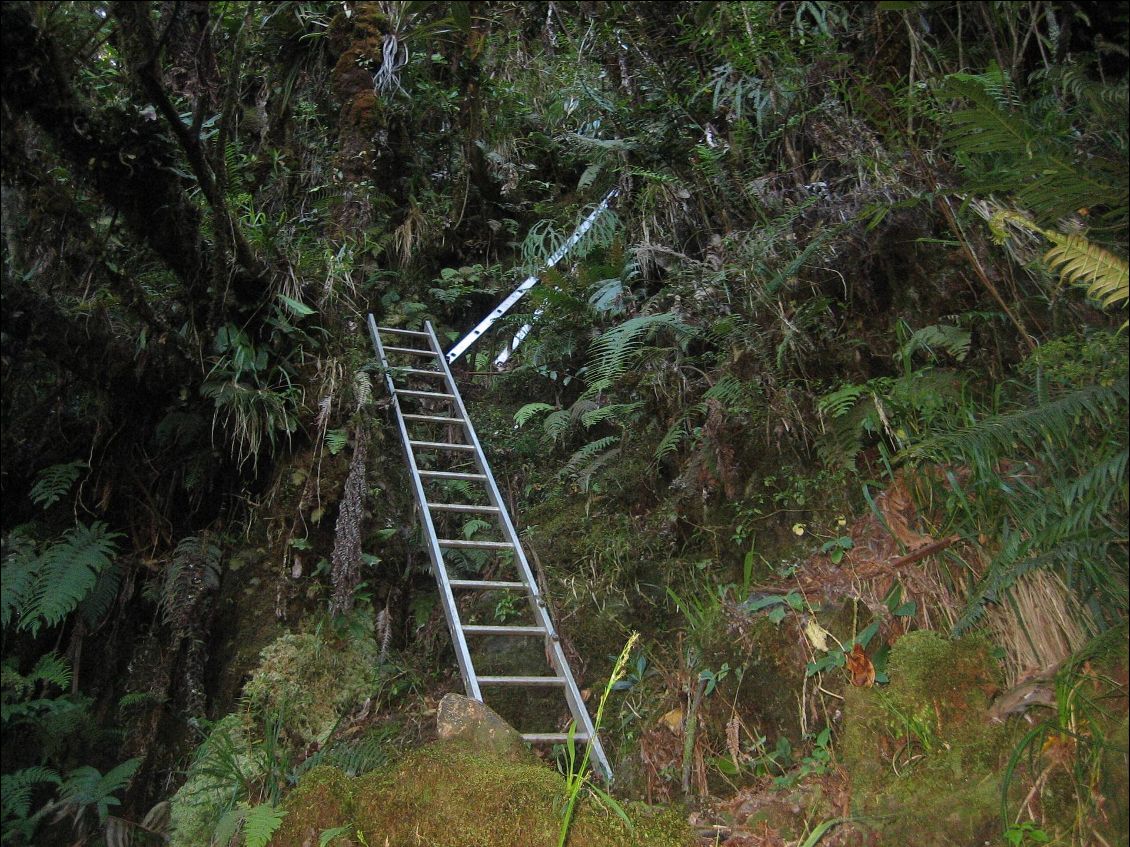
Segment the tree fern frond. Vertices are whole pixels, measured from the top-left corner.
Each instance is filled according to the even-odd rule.
[[[105,774],[90,766],[80,767],[70,772],[59,790],[59,798],[62,803],[83,809],[91,806],[97,812],[100,822],[105,822],[109,807],[119,805],[121,801],[114,795],[126,786],[140,765],[140,759],[135,758],[123,762]]]
[[[948,141],[964,152],[973,154],[1002,153],[1031,155],[1038,138],[1032,127],[1019,115],[1006,111],[982,84],[967,78],[960,78],[955,75],[948,78],[943,88],[943,92],[954,98],[964,98],[972,102],[972,108],[960,109],[949,115],[950,126],[946,134]]]
[[[1125,304],[1130,298],[1130,267],[1125,260],[1090,242],[1081,235],[1053,233],[1051,239],[1057,243],[1045,255],[1045,261],[1066,283],[1087,286],[1089,297],[1100,302],[1104,308]]]
[[[344,449],[348,442],[348,432],[344,429],[334,429],[325,431],[324,439],[324,443],[331,456],[336,456]]]
[[[15,532],[6,540],[6,550],[0,569],[0,625],[6,628],[25,600],[30,594],[37,577],[39,560],[37,555],[35,542],[25,535]]]
[[[561,409],[552,412],[547,416],[543,423],[543,430],[548,437],[555,441],[562,437],[569,427],[572,421],[572,417],[569,410]]]
[[[645,341],[661,329],[666,328],[672,329],[683,340],[693,337],[697,331],[685,323],[674,313],[668,312],[649,315],[638,315],[608,330],[591,343],[589,351],[590,360],[588,378],[590,389],[586,394],[594,393],[610,386],[627,371],[634,355],[639,352]]]
[[[27,818],[30,810],[33,789],[38,785],[45,784],[60,785],[62,781],[58,773],[53,769],[43,766],[33,766],[0,775],[0,807],[5,824],[5,830],[7,834],[8,822],[11,818],[22,820]]]
[[[958,362],[964,361],[970,351],[972,334],[968,329],[948,324],[932,324],[915,331],[901,349],[902,355],[909,356],[920,350],[933,351],[938,348],[946,351]]]
[[[705,405],[700,403],[685,408],[676,419],[661,439],[654,452],[654,457],[657,462],[676,450],[684,439],[688,437],[690,433],[689,421],[694,415],[705,412]]]
[[[1123,218],[1128,201],[1126,169],[1123,163],[1095,158],[1078,161],[1066,139],[1052,135],[1035,126],[1016,110],[1004,108],[977,82],[950,77],[943,88],[944,94],[969,101],[972,107],[958,110],[943,118],[948,124],[946,139],[956,150],[976,160],[985,157],[993,169],[975,182],[975,189],[983,193],[1007,191],[1015,194],[1018,202],[1035,213],[1046,225],[1085,207],[1107,207],[1116,211],[1115,218]],[[1126,223],[1115,220],[1116,224],[1124,229]]]
[[[724,374],[718,381],[704,392],[703,400],[716,400],[726,407],[734,407],[745,401],[749,395],[749,388],[745,383],[729,374]]]
[[[77,460],[68,463],[52,465],[40,471],[30,493],[32,501],[44,509],[48,508],[67,494],[83,469],[89,467],[85,461]]]
[[[555,410],[553,405],[542,402],[532,402],[524,405],[514,414],[515,425],[520,428],[536,415]]]
[[[592,186],[598,176],[603,168],[603,163],[597,162],[588,165],[578,180],[577,191],[582,193]]]
[[[78,605],[78,612],[90,627],[94,627],[106,617],[118,595],[124,573],[124,569],[119,560],[115,559],[100,573],[94,586]]]
[[[63,535],[61,540],[47,546],[38,557],[34,582],[23,599],[20,610],[20,629],[30,629],[34,635],[42,625],[53,626],[61,622],[95,587],[99,574],[109,566],[116,553],[116,540],[120,537],[119,533],[109,531],[104,523],[96,522],[88,527],[80,523]]]
[[[842,416],[852,409],[863,395],[871,393],[866,385],[858,385],[848,384],[817,399],[817,407],[821,414],[829,418],[837,418]]]
[[[582,423],[586,428],[590,428],[606,420],[613,419],[620,421],[627,419],[633,414],[641,409],[643,405],[642,401],[635,402],[611,404],[590,409],[582,413],[581,418]]]
[[[606,436],[587,443],[572,454],[561,472],[561,476],[582,476],[587,467],[583,468],[587,463],[591,463],[594,458],[608,450],[619,440],[619,436]]]
[[[65,692],[70,688],[72,677],[72,671],[69,661],[52,651],[40,657],[26,679],[30,684],[43,683],[54,685]]]
[[[906,457],[945,462],[966,460],[986,467],[993,464],[993,457],[1016,455],[1050,444],[1069,445],[1076,438],[1079,426],[1085,422],[1098,427],[1106,427],[1125,418],[1129,390],[1124,383],[1110,386],[1089,386],[1066,394],[1042,404],[986,418],[962,429],[928,438],[905,451]]]

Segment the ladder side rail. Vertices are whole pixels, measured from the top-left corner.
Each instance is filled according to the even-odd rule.
[[[521,577],[528,587],[528,595],[534,615],[546,632],[547,644],[554,659],[555,670],[564,678],[567,704],[579,731],[588,735],[593,757],[605,779],[610,782],[612,778],[611,768],[566,658],[560,640],[532,571],[525,556],[521,543],[487,462],[476,432],[459,393],[431,323],[425,321],[425,326],[431,337],[430,342],[440,354],[439,363],[444,372],[448,390],[453,396],[458,415],[464,419],[467,439],[475,447],[474,456],[480,472],[485,476],[485,484],[491,504],[499,509],[498,515],[504,536],[512,545]]]
[[[374,317],[369,313],[368,322],[375,350],[384,372],[386,383],[396,415],[397,422],[411,477],[414,496],[423,526],[433,573],[439,585],[446,619],[451,634],[456,655],[468,697],[482,701],[482,696],[465,636],[462,630],[453,592],[438,543],[438,539],[427,504],[427,499],[412,450],[406,425],[392,378],[388,362]],[[435,337],[429,325],[428,329],[433,345]]]

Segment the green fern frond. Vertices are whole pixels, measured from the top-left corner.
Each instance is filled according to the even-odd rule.
[[[0,807],[5,824],[6,834],[10,819],[23,820],[29,816],[33,789],[38,785],[47,784],[60,785],[62,781],[58,773],[53,769],[43,766],[34,766],[0,775]]]
[[[32,684],[44,683],[55,686],[61,690],[66,691],[71,687],[72,671],[69,661],[52,651],[40,657],[27,678],[28,682]]]
[[[972,335],[968,329],[948,324],[933,324],[914,331],[900,352],[904,356],[909,357],[921,349],[932,353],[937,349],[943,350],[952,356],[958,362],[964,361],[970,352]]]
[[[34,503],[44,509],[48,508],[67,494],[83,469],[89,467],[85,461],[77,460],[68,463],[52,465],[40,471],[35,482],[30,491],[30,497]]]
[[[749,396],[749,388],[745,383],[729,374],[725,374],[703,394],[703,400],[718,400],[724,407],[733,408],[746,401]]]
[[[586,428],[590,428],[602,422],[609,420],[614,420],[618,422],[625,421],[644,406],[642,401],[613,404],[601,406],[584,411],[581,415],[581,422]]]
[[[70,772],[60,788],[59,798],[62,803],[82,810],[91,807],[96,811],[100,822],[105,822],[110,807],[120,805],[121,801],[114,795],[126,787],[140,765],[140,759],[135,758],[123,762],[105,774],[90,766],[80,767]]]
[[[477,533],[492,527],[492,523],[479,518],[473,518],[468,520],[463,524],[462,533],[465,539],[471,539]]]
[[[41,625],[54,626],[62,622],[95,587],[99,576],[111,563],[117,552],[115,543],[121,534],[109,531],[104,523],[96,522],[89,527],[79,523],[58,541],[47,546],[36,559],[34,580],[21,599],[19,627],[37,634]]]
[[[944,94],[969,101],[971,107],[957,110],[946,117],[948,143],[974,162],[983,158],[993,166],[974,187],[983,193],[1011,192],[1024,207],[1032,210],[1046,225],[1085,207],[1105,207],[1115,211],[1115,217],[1124,217],[1128,201],[1125,164],[1095,158],[1079,162],[1065,139],[1045,133],[1016,110],[1002,107],[978,82],[950,77],[943,88]]]
[[[582,193],[592,186],[598,176],[603,168],[603,163],[597,162],[587,166],[578,181],[577,188],[578,193]]]
[[[959,109],[949,116],[949,126],[946,136],[949,142],[964,152],[973,154],[1002,153],[1031,155],[1038,141],[1038,134],[1022,117],[1001,107],[1000,103],[982,83],[965,75],[951,75],[943,86],[943,92],[953,98],[964,98],[972,104],[971,108]]]
[[[1052,240],[1057,243],[1045,255],[1044,260],[1052,270],[1058,272],[1063,280],[1070,284],[1085,286],[1089,297],[1100,302],[1104,308],[1126,304],[1130,296],[1130,267],[1125,260],[1090,242],[1081,235],[1053,233]]]
[[[690,429],[689,422],[694,415],[704,413],[706,409],[705,405],[700,403],[685,408],[668,429],[654,451],[654,457],[657,462],[677,450],[682,441],[690,435]]]
[[[100,573],[94,586],[78,606],[78,612],[86,623],[92,628],[102,621],[109,612],[118,595],[124,573],[124,569],[121,563],[115,559]]]
[[[562,470],[561,475],[567,477],[589,477],[595,468],[591,464],[604,453],[606,460],[611,449],[619,440],[619,436],[606,436],[592,441],[586,444],[573,453]]]
[[[0,566],[0,625],[7,628],[23,602],[30,595],[37,578],[39,561],[34,540],[18,532],[14,532],[6,541],[5,555]]]
[[[514,415],[515,425],[520,428],[524,426],[529,420],[535,416],[547,412],[552,411],[556,408],[550,404],[542,402],[531,402],[521,407]]]
[[[867,385],[856,385],[848,384],[817,399],[817,406],[820,413],[826,417],[834,419],[842,416],[852,409],[863,395],[870,393]]]
[[[327,430],[324,437],[324,442],[326,447],[332,456],[336,456],[344,449],[348,442],[348,432],[344,429],[335,429],[333,430]]]
[[[287,810],[269,803],[264,803],[252,807],[244,803],[240,807],[243,812],[242,819],[245,842],[246,847],[266,847],[274,833],[280,827]]]
[[[634,317],[605,332],[591,343],[589,351],[590,361],[587,378],[589,385],[587,397],[607,388],[627,372],[636,354],[640,352],[645,342],[663,328],[671,329],[682,342],[698,334],[694,328],[684,323],[678,315],[669,312]]]
[[[1071,444],[1083,424],[1104,428],[1125,418],[1129,390],[1123,383],[1110,386],[1090,386],[1068,393],[1044,403],[1016,411],[989,417],[961,429],[929,438],[907,449],[904,454],[909,458],[942,462],[967,461],[985,467],[991,466],[995,457],[1020,455],[1055,445],[1064,446]]]
[[[572,421],[572,417],[569,410],[560,409],[552,412],[548,415],[543,423],[543,429],[547,437],[555,441],[561,438],[569,428]]]

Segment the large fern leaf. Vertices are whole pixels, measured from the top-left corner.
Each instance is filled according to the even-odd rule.
[[[967,76],[949,78],[941,91],[948,96],[964,100],[968,105],[947,115],[947,142],[966,156],[966,163],[979,172],[973,187],[982,193],[1012,192],[1020,204],[1033,211],[1043,224],[1051,224],[1083,207],[1105,207],[1116,211],[1115,217],[1124,216],[1128,200],[1126,169],[1124,163],[1091,158],[1081,162],[1065,139],[1038,128],[1020,112],[997,101],[983,83]]]
[[[87,462],[77,460],[68,463],[52,465],[39,472],[35,483],[31,488],[30,495],[33,502],[46,509],[65,496],[79,476],[81,470],[88,467]]]
[[[1044,255],[1045,262],[1067,283],[1086,286],[1089,297],[1100,302],[1104,308],[1126,304],[1130,296],[1130,267],[1125,260],[1088,241],[1085,237],[1075,234],[1062,235],[1055,233],[1053,239],[1057,243]]]
[[[60,785],[62,780],[54,769],[42,766],[33,766],[5,774],[0,775],[0,806],[5,824],[5,838],[7,838],[11,819],[22,820],[29,816],[33,789],[38,785],[45,784]]]
[[[667,328],[673,330],[680,339],[685,340],[696,334],[694,328],[684,323],[677,314],[669,312],[634,317],[605,332],[591,344],[589,352],[590,360],[587,376],[589,388],[585,395],[594,394],[609,387],[627,372],[636,354],[640,352],[646,340],[654,336],[660,329]]]
[[[989,417],[958,430],[926,439],[906,450],[906,457],[942,462],[967,461],[985,467],[993,465],[998,457],[1017,457],[1052,445],[1065,446],[1071,444],[1084,422],[1101,429],[1125,417],[1129,390],[1125,384],[1117,383],[1110,386],[1089,386],[1030,407]]]
[[[100,574],[109,567],[116,553],[116,542],[121,534],[109,531],[104,523],[96,522],[89,526],[79,524],[64,535],[60,541],[48,545],[37,558],[34,564],[35,573],[21,600],[19,613],[21,629],[30,629],[34,635],[43,625],[54,626],[62,622],[96,586]]]
[[[243,829],[246,847],[266,847],[274,833],[280,826],[286,813],[284,809],[269,803],[264,803],[252,807],[242,803],[243,813]]]

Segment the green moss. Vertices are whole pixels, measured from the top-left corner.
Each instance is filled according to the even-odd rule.
[[[565,788],[563,777],[542,765],[510,761],[474,750],[460,743],[439,742],[412,752],[396,765],[350,780],[334,768],[317,768],[305,776],[285,803],[289,813],[271,847],[290,847],[304,843],[303,838],[345,824],[361,834],[367,844],[394,847],[514,847],[554,847],[560,828],[559,814]],[[570,847],[678,847],[692,843],[692,834],[683,816],[675,809],[656,810],[635,802],[624,806],[635,828],[628,829],[614,812],[590,802],[581,802],[570,832]]]
[[[322,832],[335,828],[352,819],[352,787],[350,779],[340,770],[334,767],[320,766],[309,771],[287,797],[283,805],[286,813],[281,826],[270,842],[270,847],[304,847],[309,844],[316,844]],[[343,847],[354,842],[344,835],[333,842],[336,847]]]
[[[1109,818],[1105,833],[1110,844],[1125,847],[1130,841],[1130,775],[1127,752],[1130,741],[1130,724],[1125,714],[1117,729],[1108,740],[1108,744],[1103,754],[1101,768],[1101,792]]]
[[[217,723],[197,752],[195,762],[186,781],[170,800],[171,839],[169,847],[197,847],[211,843],[216,823],[232,801],[233,791],[241,776],[251,782],[260,776],[261,767],[252,754],[251,745],[240,715],[232,713]]]
[[[841,748],[845,766],[851,777],[854,812],[874,821],[882,845],[932,845],[971,844],[1000,833],[999,818],[1002,758],[1008,753],[1009,730],[987,722],[988,686],[994,675],[986,644],[978,639],[948,640],[932,631],[909,633],[894,645],[888,666],[891,682],[886,688],[852,688],[846,691],[845,730]]]
[[[320,633],[286,634],[264,649],[260,666],[243,690],[251,705],[265,714],[281,714],[288,730],[304,743],[324,741],[343,712],[366,699],[376,689],[379,647],[370,635],[351,634],[348,639],[336,639]]]

